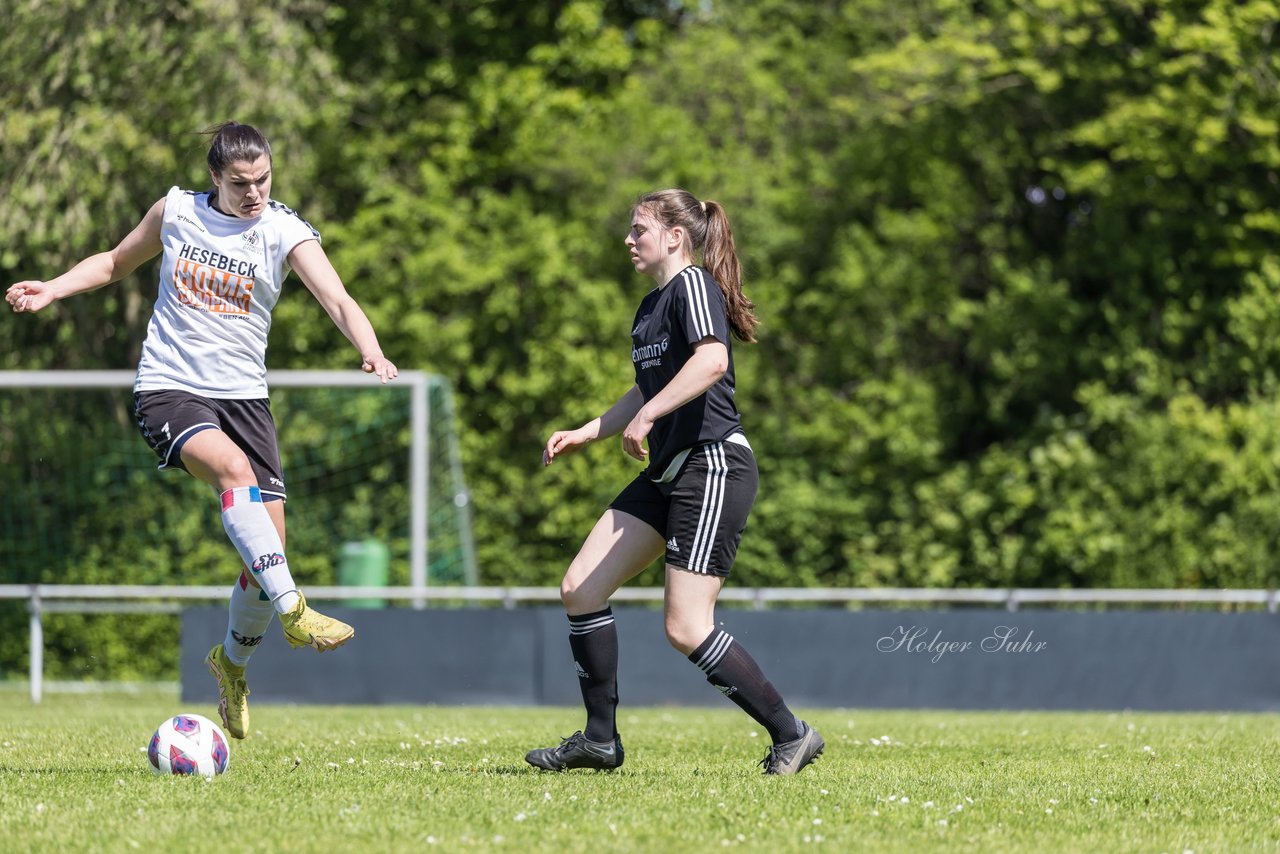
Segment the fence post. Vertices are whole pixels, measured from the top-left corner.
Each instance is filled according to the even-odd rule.
[[[42,697],[43,657],[42,605],[38,585],[32,584],[29,603],[30,621],[30,689],[31,699],[34,704],[40,704]]]

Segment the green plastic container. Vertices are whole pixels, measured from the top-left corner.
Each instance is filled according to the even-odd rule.
[[[337,575],[338,585],[346,587],[386,587],[388,582],[389,562],[389,549],[383,542],[372,539],[345,543],[341,549]],[[342,604],[349,607],[364,608],[385,608],[387,603],[383,598],[357,598],[345,600]]]

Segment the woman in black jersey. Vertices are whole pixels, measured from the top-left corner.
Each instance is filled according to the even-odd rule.
[[[665,552],[665,628],[668,641],[707,674],[707,680],[769,731],[773,744],[762,762],[766,774],[794,774],[813,761],[825,745],[817,731],[796,718],[741,644],[714,624],[714,605],[734,560],[758,486],[758,471],[734,402],[735,383],[730,334],[745,342],[754,342],[755,307],[742,291],[740,267],[727,217],[718,202],[698,200],[685,190],[669,189],[645,194],[635,206],[626,242],[634,268],[658,284],[643,299],[632,327],[632,355],[637,381],[607,412],[576,430],[553,432],[543,452],[544,466],[597,440],[621,433],[624,452],[649,466],[609,505],[566,572],[560,591],[570,624],[570,643],[588,716],[586,727],[555,747],[529,751],[526,761],[546,770],[619,768],[625,757],[616,726],[618,643],[609,599],[616,590]],[[703,266],[694,264],[695,253],[703,256]]]

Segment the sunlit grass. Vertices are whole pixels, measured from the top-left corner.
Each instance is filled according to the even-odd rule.
[[[577,709],[257,706],[250,740],[232,743],[230,773],[213,781],[153,776],[145,760],[144,745],[156,723],[180,709],[215,716],[213,708],[183,708],[171,692],[49,697],[35,707],[19,692],[0,692],[0,839],[5,850],[410,851],[428,847],[555,851],[827,848],[842,851],[1171,851],[1273,850],[1280,846],[1280,788],[1272,759],[1280,728],[1278,716],[804,710],[829,743],[825,757],[796,778],[763,778],[756,764],[768,747],[763,733],[731,705],[716,709],[624,709],[619,720],[628,758],[619,772],[536,772],[522,761],[526,749],[553,744],[582,724]]]

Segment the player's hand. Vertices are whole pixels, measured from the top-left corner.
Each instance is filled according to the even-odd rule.
[[[24,281],[12,285],[5,294],[5,299],[12,307],[14,312],[37,312],[53,302],[57,299],[53,289],[47,282],[35,281]]]
[[[622,446],[625,453],[642,462],[646,460],[648,451],[644,446],[645,440],[652,428],[653,421],[642,408],[624,430],[622,434]]]
[[[544,466],[550,466],[556,457],[573,453],[590,443],[595,438],[582,428],[570,431],[556,431],[548,440],[544,449],[542,460]]]
[[[376,374],[383,385],[398,375],[398,370],[394,364],[379,353],[375,356],[363,357],[361,369],[366,373]]]

